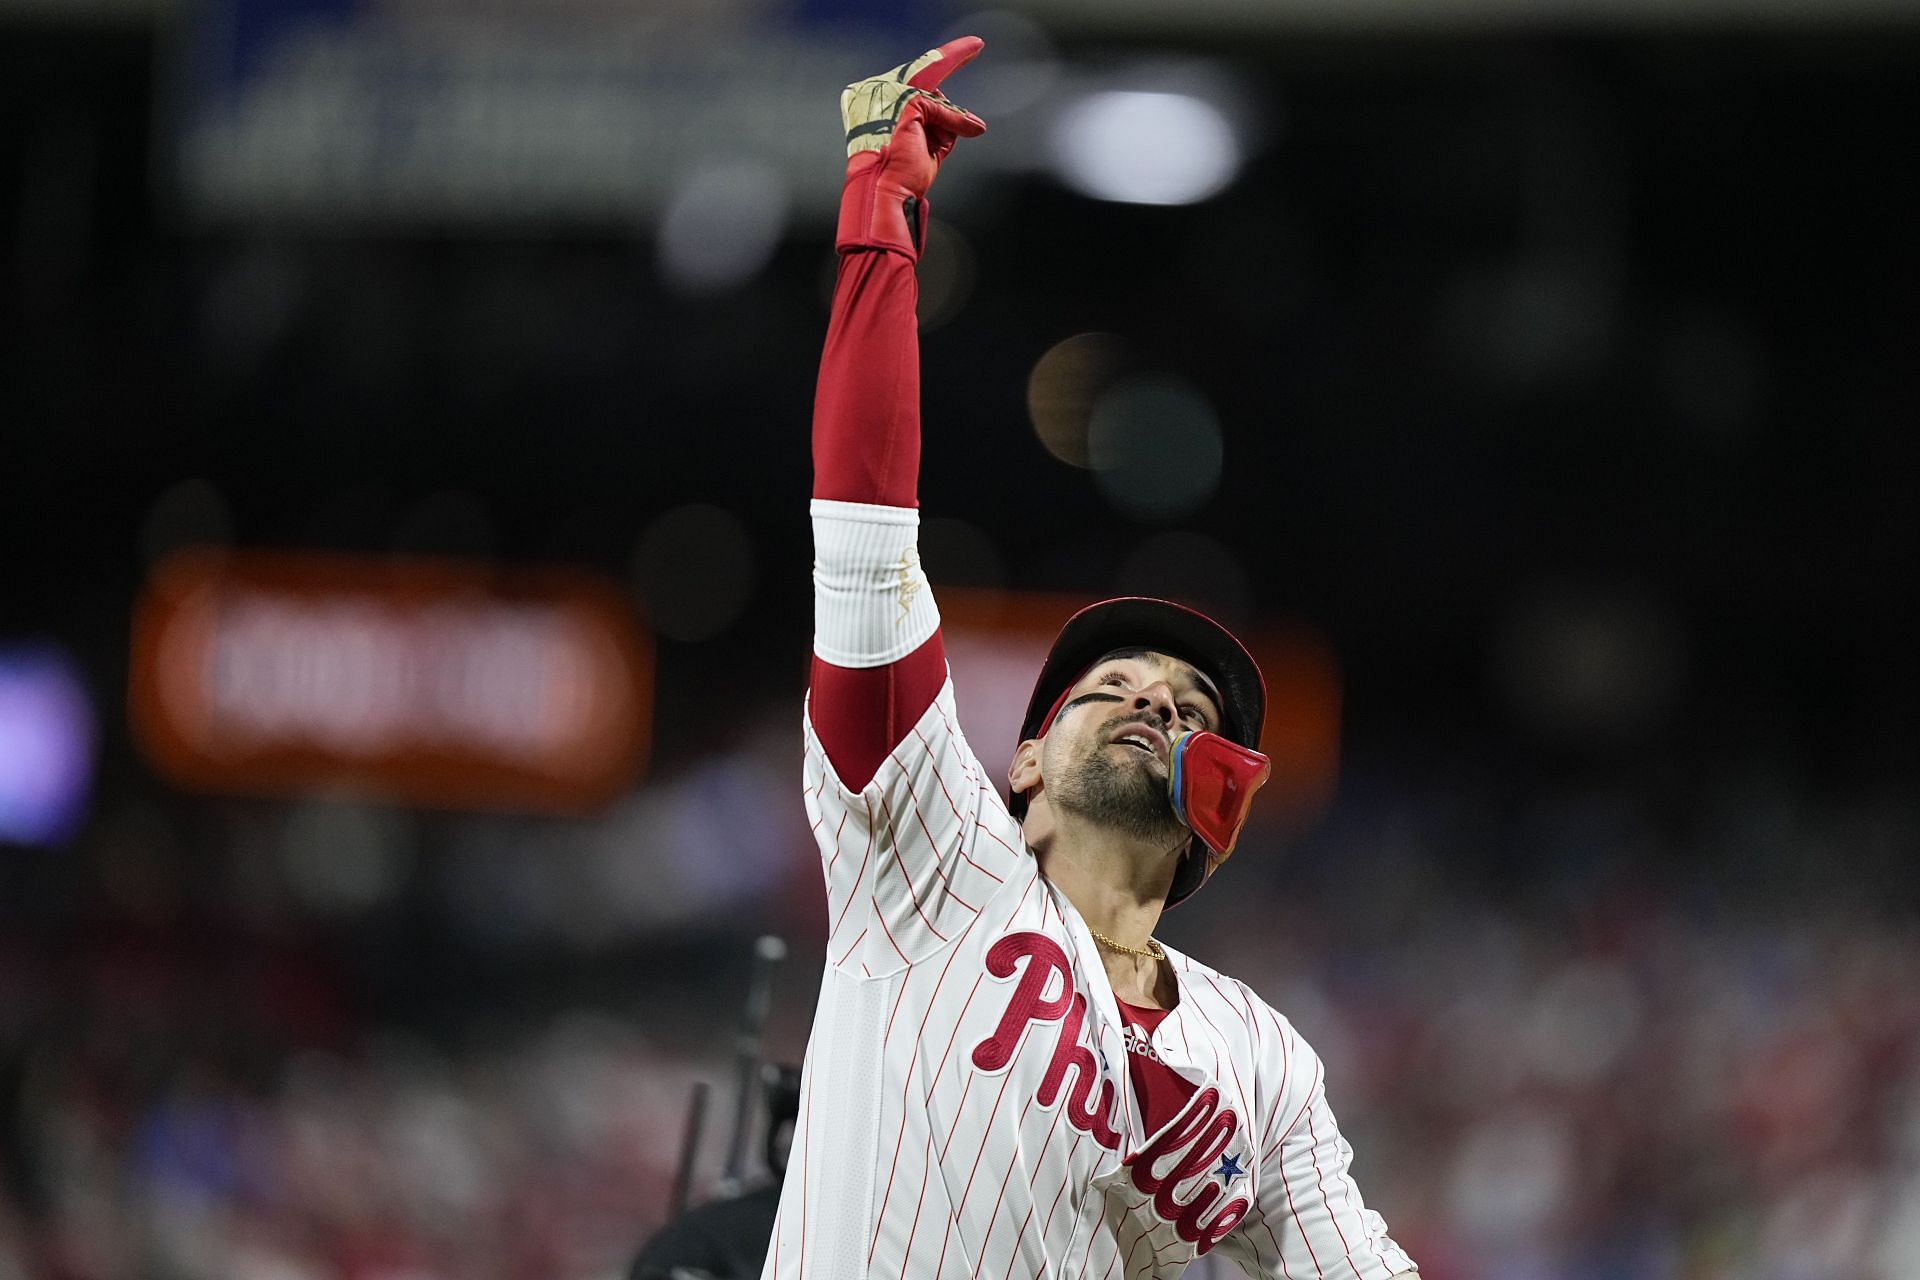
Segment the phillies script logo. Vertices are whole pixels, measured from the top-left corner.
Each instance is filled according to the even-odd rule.
[[[1027,961],[995,1031],[975,1046],[971,1059],[979,1070],[996,1073],[1008,1067],[1030,1023],[1060,1024],[1049,1065],[1034,1098],[1044,1109],[1056,1106],[1069,1073],[1073,1076],[1065,1113],[1069,1123],[1110,1150],[1118,1150],[1121,1138],[1108,1118],[1114,1110],[1115,1090],[1112,1081],[1102,1079],[1092,1051],[1079,1042],[1087,1007],[1085,996],[1073,987],[1066,953],[1054,940],[1042,933],[1025,931],[1004,936],[991,947],[985,960],[990,973],[1001,980],[1012,976],[1023,958]],[[1057,976],[1058,995],[1044,995]],[[1098,1103],[1093,1102],[1093,1085],[1098,1080],[1100,1088]]]
[[[1178,1117],[1141,1150],[1127,1157],[1128,1180],[1162,1219],[1172,1224],[1178,1237],[1205,1253],[1242,1221],[1251,1208],[1251,1200],[1245,1196],[1228,1201],[1210,1219],[1205,1216],[1225,1195],[1233,1180],[1246,1174],[1226,1151],[1240,1133],[1237,1113],[1222,1105],[1218,1090],[1210,1086],[1197,1091]],[[1174,1187],[1203,1173],[1206,1178],[1187,1201],[1176,1198]]]
[[[1109,1119],[1114,1110],[1115,1086],[1100,1075],[1092,1050],[1080,1042],[1087,1009],[1086,999],[1073,985],[1068,957],[1062,947],[1045,933],[1022,931],[1000,938],[986,954],[987,971],[1000,980],[1020,975],[995,1030],[974,1047],[971,1057],[976,1069],[997,1074],[1010,1064],[1030,1024],[1058,1024],[1052,1054],[1034,1097],[1040,1106],[1051,1109],[1065,1096],[1065,1115],[1070,1124],[1110,1150],[1119,1150],[1120,1136]],[[1210,1086],[1197,1090],[1180,1114],[1144,1148],[1127,1157],[1125,1181],[1185,1241],[1204,1254],[1246,1216],[1252,1205],[1245,1196],[1229,1201],[1208,1217],[1236,1177],[1245,1174],[1226,1153],[1241,1131],[1237,1113],[1223,1104],[1218,1090]],[[1175,1194],[1175,1187],[1201,1175],[1216,1175],[1215,1162],[1221,1162],[1221,1186],[1210,1176],[1184,1201]]]

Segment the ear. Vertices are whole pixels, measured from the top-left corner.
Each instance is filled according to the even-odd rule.
[[[1009,768],[1008,779],[1011,790],[1016,794],[1031,791],[1041,783],[1041,771],[1040,767],[1041,739],[1030,739],[1019,743]]]

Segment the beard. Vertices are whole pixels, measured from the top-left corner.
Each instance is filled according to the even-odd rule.
[[[1057,807],[1131,838],[1157,845],[1173,845],[1188,835],[1187,829],[1174,812],[1165,781],[1146,767],[1146,760],[1116,759],[1111,749],[1111,734],[1134,717],[1121,717],[1102,725],[1095,742],[1049,790]]]

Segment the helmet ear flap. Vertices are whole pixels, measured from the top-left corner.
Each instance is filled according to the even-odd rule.
[[[1218,864],[1217,856],[1196,837],[1191,840],[1177,867],[1165,901],[1165,909],[1171,909],[1202,887]]]
[[[1169,797],[1176,814],[1222,862],[1230,855],[1247,818],[1255,794],[1271,777],[1271,762],[1264,754],[1204,730],[1180,735],[1171,749],[1168,776]]]

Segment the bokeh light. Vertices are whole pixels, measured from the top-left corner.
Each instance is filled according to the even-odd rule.
[[[1244,149],[1227,114],[1205,98],[1182,92],[1118,89],[1092,92],[1066,105],[1055,120],[1051,139],[1054,161],[1063,180],[1080,193],[1100,200],[1147,205],[1181,205],[1201,202],[1223,191],[1238,175]]]
[[[1536,734],[1562,741],[1624,741],[1651,731],[1672,714],[1686,674],[1685,635],[1667,609],[1646,590],[1560,581],[1535,590],[1513,610],[1493,654],[1499,684],[1515,717]]]
[[[1224,450],[1220,426],[1206,397],[1188,382],[1170,375],[1150,375],[1128,379],[1107,390],[1095,404],[1089,420],[1088,455],[1100,491],[1120,510],[1141,520],[1175,520],[1198,509],[1212,496],[1221,480]]]
[[[1120,339],[1111,333],[1091,332],[1069,336],[1048,349],[1035,364],[1028,377],[1027,404],[1033,428],[1043,447],[1057,460],[1082,469],[1089,465],[1087,436],[1094,403],[1120,371],[1124,347]]]
[[[83,818],[92,781],[97,730],[92,706],[74,659],[59,648],[46,644],[0,646],[0,842],[49,843],[64,839]]]
[[[676,288],[691,294],[716,293],[738,288],[760,273],[771,259],[786,230],[792,197],[785,181],[771,165],[736,160],[701,167],[682,182],[667,203],[658,223],[656,257],[663,277]]]
[[[280,869],[290,890],[308,907],[325,916],[354,916],[375,908],[397,894],[411,870],[417,853],[414,820],[407,810],[343,799],[313,798],[294,805],[281,831],[278,850]]]
[[[917,272],[919,287],[917,310],[920,332],[925,333],[939,329],[960,313],[972,295],[978,275],[976,257],[968,238],[944,220],[934,219],[929,222],[926,245]]]

